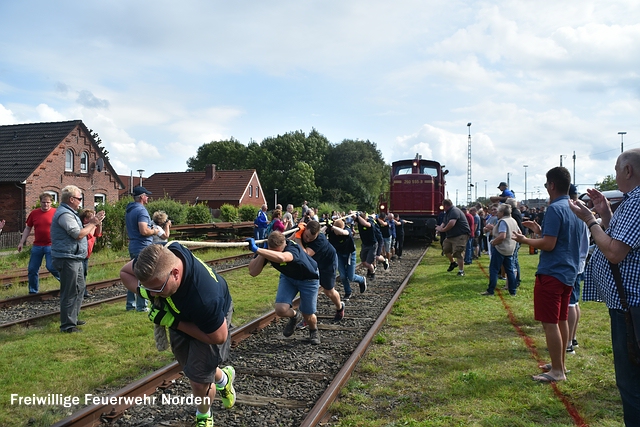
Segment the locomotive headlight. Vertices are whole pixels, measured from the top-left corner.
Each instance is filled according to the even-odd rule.
[[[380,211],[384,211],[385,207],[384,203],[383,205],[382,203],[380,206]]]

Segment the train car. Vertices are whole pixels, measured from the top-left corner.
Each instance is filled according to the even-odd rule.
[[[437,218],[442,209],[442,202],[445,197],[445,176],[448,172],[438,161],[422,159],[419,154],[413,159],[396,161],[392,163],[389,194],[386,198],[386,207],[382,202],[380,207],[383,211],[398,214],[404,219],[413,222],[405,225],[405,237],[411,237],[426,238],[429,243],[436,239],[435,228],[437,224]]]

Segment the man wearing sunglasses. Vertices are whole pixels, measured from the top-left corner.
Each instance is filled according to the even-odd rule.
[[[148,316],[154,324],[169,327],[172,351],[191,384],[193,395],[197,398],[196,427],[214,426],[210,407],[217,390],[225,408],[231,408],[235,402],[235,391],[233,387],[235,372],[232,366],[218,367],[228,359],[230,348],[230,328],[233,310],[233,305],[226,281],[183,246],[175,242],[166,244],[153,244],[143,249],[136,258],[125,265],[120,272],[121,279],[126,289],[154,302]]]
[[[84,324],[84,321],[79,321],[78,316],[86,287],[84,275],[84,260],[87,256],[87,236],[93,233],[105,217],[105,211],[99,212],[84,225],[76,213],[82,202],[82,193],[78,187],[70,185],[61,190],[61,203],[53,217],[51,225],[51,252],[54,266],[60,275],[60,308],[61,332],[73,333],[82,331],[76,326]]]

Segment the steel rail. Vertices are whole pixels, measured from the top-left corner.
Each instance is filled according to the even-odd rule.
[[[365,336],[354,352],[336,375],[323,394],[319,398],[314,406],[303,420],[299,427],[313,427],[318,425],[327,416],[329,408],[338,396],[340,391],[351,376],[357,365],[368,349],[372,341],[384,324],[395,303],[403,292],[410,279],[426,254],[426,250],[415,264],[381,314]]]
[[[54,290],[32,294],[23,295],[2,299],[0,299],[0,308],[7,307],[33,301],[44,301],[52,298],[59,297],[60,289],[54,289]],[[121,283],[120,277],[86,284],[88,290],[92,290],[101,289],[116,285]],[[204,261],[209,265],[215,265],[244,258],[252,257],[254,255],[252,254],[244,254],[229,256],[212,260]],[[115,262],[128,262],[128,260],[123,259]]]
[[[47,318],[56,316],[60,314],[60,310],[57,310],[27,318],[0,324],[0,329],[8,328],[16,325],[27,326]],[[95,306],[103,304],[116,302],[126,298],[126,293],[121,295],[108,298],[101,300],[89,302],[82,304],[81,309]],[[217,271],[220,274],[239,269],[246,268],[246,265],[240,265]],[[59,289],[56,295],[49,296],[49,298],[42,298],[45,299],[50,299],[59,296]],[[118,278],[117,284],[121,283]]]
[[[172,363],[121,389],[104,398],[107,401],[119,402],[115,405],[105,404],[95,404],[86,407],[66,418],[52,425],[52,427],[94,427],[103,422],[111,422],[120,417],[126,409],[133,406],[135,398],[152,394],[158,389],[165,389],[171,386],[173,380],[181,376],[181,369],[177,361]],[[278,319],[274,310],[240,327],[231,330],[232,346],[236,346],[243,340],[248,338],[257,331],[267,326]],[[298,304],[300,300],[295,300],[294,307]]]

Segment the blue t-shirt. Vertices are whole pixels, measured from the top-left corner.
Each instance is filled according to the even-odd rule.
[[[515,195],[512,190],[508,189],[506,189],[501,193],[500,197],[515,198]]]
[[[323,270],[324,269],[332,268],[334,264],[334,260],[336,259],[336,251],[333,245],[331,245],[323,233],[319,233],[315,240],[307,243],[303,241],[303,246],[311,249],[315,252],[312,257],[316,262],[319,269]]]
[[[270,261],[272,266],[282,274],[295,280],[310,280],[319,278],[318,271],[318,266],[315,260],[311,257],[296,243],[290,240],[286,240],[286,246],[283,252],[290,252],[293,256],[293,261],[286,263],[276,263],[265,259],[265,264]]]
[[[136,202],[132,202],[127,205],[125,219],[127,232],[129,239],[129,252],[132,257],[136,256],[147,246],[152,245],[152,236],[144,236],[140,233],[138,223],[144,222],[152,226],[152,221],[146,208],[140,203]]]
[[[574,286],[580,263],[580,241],[584,228],[580,219],[570,211],[568,196],[560,196],[551,202],[546,212],[542,226],[542,236],[552,236],[557,238],[556,245],[552,251],[541,251],[537,274],[552,276],[568,286]]]

